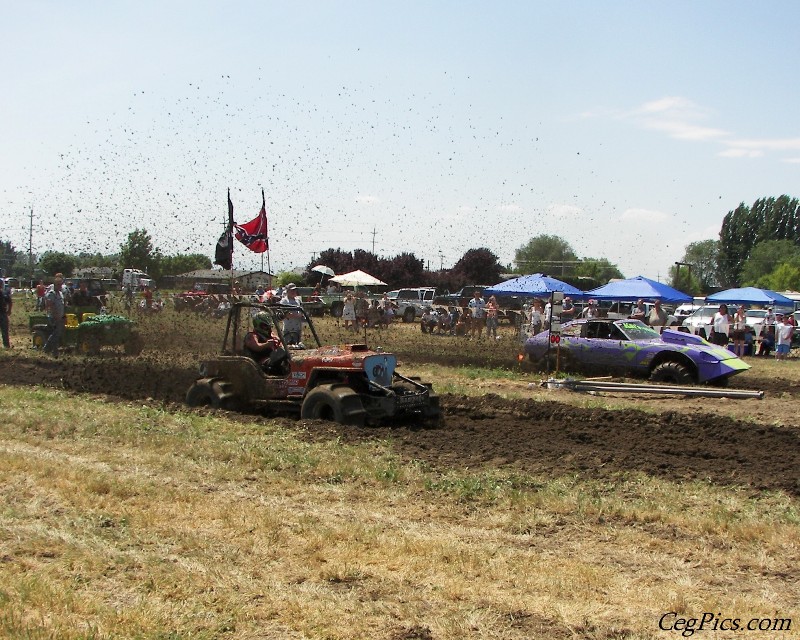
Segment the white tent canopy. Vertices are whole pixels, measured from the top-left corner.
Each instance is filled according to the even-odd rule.
[[[330,278],[330,282],[334,282],[344,286],[352,286],[356,287],[363,286],[386,286],[386,283],[360,270],[356,270],[351,272]]]

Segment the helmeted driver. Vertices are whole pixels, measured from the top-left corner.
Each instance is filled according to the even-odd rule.
[[[253,316],[253,330],[247,333],[244,340],[244,349],[247,355],[255,360],[266,370],[278,363],[285,353],[277,336],[272,334],[273,324],[269,313],[262,311]]]

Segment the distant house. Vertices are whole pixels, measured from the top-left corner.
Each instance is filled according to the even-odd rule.
[[[223,283],[238,282],[242,292],[251,292],[256,290],[260,284],[265,287],[269,285],[272,276],[266,271],[256,271],[234,270],[228,271],[220,269],[200,269],[173,276],[174,280],[173,288],[185,290],[192,290],[197,283]],[[163,278],[165,286],[171,286],[166,277]]]

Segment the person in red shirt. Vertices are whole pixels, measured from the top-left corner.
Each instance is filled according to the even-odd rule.
[[[35,290],[37,298],[36,305],[36,311],[45,311],[45,300],[46,288],[42,280],[39,280],[36,286]]]

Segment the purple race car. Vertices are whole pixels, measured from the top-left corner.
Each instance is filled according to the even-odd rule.
[[[666,329],[661,334],[638,320],[620,320],[598,319],[594,320],[576,320],[562,325],[559,355],[561,369],[570,370],[584,369],[604,372],[629,373],[648,376],[655,382],[724,384],[732,376],[751,367],[725,348],[711,344],[696,335]],[[549,363],[551,370],[555,368],[557,345],[550,342],[550,331],[545,331],[527,339],[524,348],[531,361],[540,365]]]

